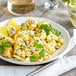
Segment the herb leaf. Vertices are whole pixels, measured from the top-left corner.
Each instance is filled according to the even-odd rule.
[[[54,34],[57,36],[60,36],[61,34],[62,33],[57,30],[53,29],[52,29]]]
[[[45,30],[46,32],[47,37],[49,34],[49,30]]]
[[[4,53],[4,48],[2,46],[1,50],[2,48],[2,53]]]
[[[0,51],[1,49],[2,53],[4,53],[4,49],[1,45],[0,47]]]
[[[30,57],[30,60],[34,61],[32,62],[37,62],[38,60],[38,58],[34,55]]]
[[[41,50],[42,46],[41,43],[40,45],[39,43],[38,48],[40,48]]]
[[[39,43],[35,42],[34,43],[35,48],[37,48],[38,44]]]
[[[2,43],[4,44],[1,46],[6,47],[8,48],[13,46],[9,43],[5,42],[6,43]]]
[[[2,40],[6,38],[4,37],[2,38],[0,38],[0,40]]]
[[[40,57],[44,57],[45,55],[45,50],[43,48],[39,53]]]
[[[57,30],[53,28],[52,28],[50,24],[49,25],[45,24],[42,24],[40,27],[40,29],[43,29],[46,33],[46,35],[49,35],[49,31],[50,31],[56,35],[56,36],[60,36],[61,34],[62,33]]]
[[[38,42],[34,42],[35,49],[36,48],[41,49],[42,47],[42,45],[37,43]]]
[[[43,24],[40,26],[41,29],[45,29],[49,26],[47,24]]]
[[[6,42],[1,45],[3,46],[0,46],[0,50],[1,50],[3,54],[4,52],[4,47],[7,47],[8,48],[13,46],[9,43]]]
[[[40,29],[46,30],[45,31],[47,36],[48,34],[49,36],[49,32],[52,28],[50,24],[50,26],[46,24],[42,24],[40,27]]]
[[[60,36],[61,34],[62,33],[57,30],[55,32],[55,33],[56,36]]]

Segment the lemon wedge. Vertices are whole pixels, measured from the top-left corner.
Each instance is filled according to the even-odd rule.
[[[7,26],[8,31],[11,27],[15,28],[15,30],[19,30],[21,28],[19,26],[14,19],[15,18],[12,18],[8,21]]]
[[[0,33],[4,35],[4,36],[8,36],[7,27],[6,26],[4,27],[0,27]]]

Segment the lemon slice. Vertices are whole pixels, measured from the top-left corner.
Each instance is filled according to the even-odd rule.
[[[70,6],[71,5],[74,7],[76,7],[76,0],[71,0],[70,2]]]
[[[76,0],[70,0],[69,4],[72,9],[74,9],[75,12],[76,8]]]
[[[4,36],[8,36],[7,27],[6,26],[4,27],[0,27],[0,33],[4,35]]]
[[[72,5],[76,5],[76,0],[70,0],[70,2]]]
[[[15,18],[11,18],[8,22],[7,24],[7,28],[8,30],[12,28],[11,27],[15,28],[15,30],[19,30],[21,28],[19,26],[14,19]]]

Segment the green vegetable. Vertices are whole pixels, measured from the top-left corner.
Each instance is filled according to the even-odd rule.
[[[42,48],[42,45],[37,43],[38,42],[34,42],[34,44],[35,48],[40,49]]]
[[[4,42],[2,46],[4,47],[8,47],[6,48],[12,47],[12,45],[6,42],[5,43]]]
[[[0,46],[0,51],[1,49],[2,53],[4,53],[4,49],[3,46]]]
[[[52,29],[52,34],[53,32],[56,36],[60,36],[61,34],[62,33],[55,29]]]
[[[46,30],[46,34],[48,37],[49,33],[49,30]]]
[[[45,55],[45,50],[43,48],[39,53],[40,57],[44,57]]]
[[[6,38],[4,37],[2,38],[0,38],[0,40],[2,40]]]
[[[8,47],[6,48],[12,47],[12,45],[6,42],[1,45],[3,46],[0,46],[0,50],[1,50],[3,54],[4,52],[4,47]]]
[[[50,24],[50,26],[47,24],[42,24],[40,27],[40,29],[45,29],[43,30],[47,29],[48,29],[48,30],[52,28]]]
[[[1,47],[2,53],[4,53],[4,47]]]
[[[60,36],[61,34],[62,33],[57,30],[55,30],[54,33],[56,36]]]
[[[46,24],[43,24],[40,26],[40,29],[42,29],[45,30],[46,33],[46,35],[49,35],[49,31],[53,32],[56,36],[60,36],[61,35],[61,32],[60,32],[57,30],[51,27],[50,23],[49,25]],[[50,25],[50,26],[49,25]],[[52,31],[51,31],[52,30]]]
[[[51,26],[50,24],[48,25],[47,24],[43,24],[40,26],[40,29],[42,29],[45,30],[46,33],[46,35],[49,35],[49,31],[53,28]],[[50,25],[50,26],[49,26]]]
[[[30,57],[30,60],[34,61],[32,62],[37,62],[38,60],[38,58],[34,55]]]

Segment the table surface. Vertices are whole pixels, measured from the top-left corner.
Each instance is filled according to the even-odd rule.
[[[69,19],[67,8],[66,4],[64,4],[61,2],[60,1],[60,5],[58,9],[56,10],[50,10],[45,8],[43,4],[45,1],[48,1],[46,0],[36,0],[36,6],[37,6],[35,11],[32,12],[23,16],[27,17],[26,16],[41,17],[47,18],[52,20],[60,24],[66,28],[69,32],[72,38],[73,31],[73,27]],[[21,74],[21,76],[26,76],[25,75],[25,72],[19,73],[21,69],[22,70],[25,71],[25,68],[28,68],[30,70],[26,72],[28,73],[37,68],[41,66],[21,66],[9,63],[0,59],[0,76],[6,76],[4,75],[9,76],[20,76],[19,74]],[[0,0],[0,21],[2,21],[8,19],[12,17],[18,17],[16,16],[15,16],[9,13],[7,7],[6,8],[7,4],[7,0]],[[60,76],[76,76],[76,69],[72,69],[72,70]],[[67,56],[75,54],[75,47],[73,50],[66,55]],[[7,70],[10,69],[10,72]]]

